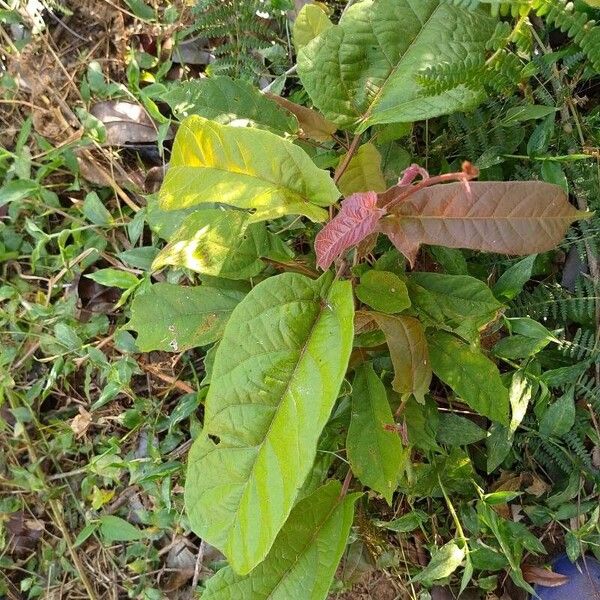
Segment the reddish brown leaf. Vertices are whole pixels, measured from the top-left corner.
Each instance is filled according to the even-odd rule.
[[[377,194],[372,192],[354,194],[343,201],[340,212],[320,231],[315,240],[315,249],[317,257],[317,266],[325,270],[329,268],[333,261],[349,248],[359,243],[377,230],[378,221],[386,211],[377,207]]]
[[[422,325],[417,319],[403,315],[395,316],[369,311],[357,311],[356,320],[364,329],[369,318],[374,321],[384,334],[389,348],[395,375],[392,384],[393,389],[403,395],[413,394],[417,400],[422,401],[429,388],[432,376],[427,343]]]
[[[586,218],[591,214],[578,211],[569,203],[563,190],[555,185],[534,181],[508,182],[464,182],[424,187],[393,207],[393,213],[379,221],[380,230],[390,237],[395,246],[414,264],[420,244],[430,244],[456,248],[465,248],[514,255],[540,253],[554,248],[561,240],[570,224],[577,219]]]
[[[546,568],[530,565],[523,565],[522,568],[523,576],[526,582],[539,585],[545,587],[558,587],[568,583],[569,579],[566,575],[556,573]]]
[[[322,142],[332,139],[332,134],[337,130],[337,126],[328,120],[315,110],[303,106],[266,91],[265,95],[285,109],[295,115],[304,136],[311,139]]]

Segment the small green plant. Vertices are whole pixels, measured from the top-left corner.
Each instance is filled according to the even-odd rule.
[[[176,267],[198,272],[204,284],[191,288],[161,282],[133,300],[131,327],[137,331],[140,350],[180,349],[215,343],[206,360],[204,425],[189,454],[185,494],[188,517],[194,532],[224,553],[230,564],[209,581],[203,599],[254,598],[258,588],[271,598],[325,598],[347,541],[359,493],[347,491],[366,487],[390,503],[398,490],[412,496],[441,494],[455,515],[449,494],[471,476],[462,472],[458,448],[426,465],[412,459],[420,421],[435,413],[434,389],[444,386],[471,411],[489,420],[498,446],[487,460],[492,471],[503,461],[525,412],[515,399],[519,392],[526,408],[533,392],[525,373],[503,374],[480,342],[481,332],[496,323],[531,275],[533,259],[526,259],[505,273],[493,289],[465,272],[444,275],[423,269],[418,257],[421,244],[431,245],[447,260],[459,260],[453,249],[460,248],[510,255],[533,255],[554,249],[574,220],[590,217],[570,205],[563,187],[540,181],[475,181],[480,170],[466,161],[459,170],[432,176],[416,163],[395,173],[396,183],[388,187],[382,171],[377,136],[401,136],[408,123],[472,109],[486,98],[486,78],[460,77],[456,67],[467,62],[492,70],[500,49],[512,42],[513,30],[495,50],[486,47],[498,24],[489,11],[442,0],[425,0],[418,5],[398,0],[366,0],[351,6],[334,26],[323,12],[318,19],[299,19],[295,33],[300,81],[318,111],[275,98],[227,78],[213,78],[173,92],[168,99],[176,112],[188,115],[179,126],[168,171],[154,210],[156,220],[171,220],[168,244],[154,260],[153,268]],[[519,567],[524,551],[543,553],[543,547],[522,525],[500,518],[491,506],[508,498],[480,493],[475,508],[481,523],[505,550],[505,565],[515,582],[528,589]],[[462,590],[471,581],[475,550],[456,517],[456,539],[434,551],[430,565],[412,580],[427,586],[449,575],[465,562]],[[524,317],[505,321],[512,334],[493,353],[511,360],[534,354],[557,340],[546,328]],[[451,444],[483,439],[485,431],[460,416],[449,414],[444,435]],[[523,103],[504,114],[505,125],[554,116],[555,107]],[[326,481],[336,453],[346,454],[340,482]],[[343,412],[348,434],[328,435],[333,413]],[[440,64],[453,74],[437,87],[427,84]],[[572,394],[554,407],[555,412],[573,411]],[[295,259],[294,244],[315,248],[301,260]],[[324,167],[341,154],[333,177]],[[336,131],[353,136],[346,144]],[[303,28],[316,23],[311,37]],[[515,547],[504,548],[511,535]]]

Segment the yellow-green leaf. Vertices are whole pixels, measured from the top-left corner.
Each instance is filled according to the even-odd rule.
[[[351,282],[333,282],[329,273],[315,281],[297,274],[287,273],[264,280],[256,286],[234,310],[217,351],[205,407],[205,423],[201,437],[194,443],[189,458],[185,494],[186,507],[192,528],[200,537],[221,550],[237,573],[245,575],[265,558],[291,510],[298,493],[313,464],[319,437],[328,419],[345,374],[353,340],[353,302]]]
[[[310,3],[304,5],[298,14],[293,26],[293,38],[294,46],[297,52],[324,31],[333,26],[327,14],[321,6],[317,4]]]
[[[298,146],[270,132],[256,129],[222,125],[197,116],[190,116],[182,122],[175,139],[170,165],[159,194],[161,209],[176,210],[204,203],[217,202],[255,211],[252,220],[257,221],[293,214],[303,215],[315,221],[322,221],[328,216],[323,207],[333,204],[339,198],[339,193],[328,172],[317,168],[308,155]]]
[[[381,169],[381,155],[375,146],[369,142],[361,146],[349,162],[348,166],[339,180],[338,184],[340,189],[346,197],[354,193],[370,191],[381,192],[385,191],[387,187]]]

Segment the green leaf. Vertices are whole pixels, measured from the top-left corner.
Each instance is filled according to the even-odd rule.
[[[444,62],[458,66],[468,59],[483,58],[486,43],[492,35],[496,21],[483,11],[470,11],[440,0],[366,0],[353,5],[345,11],[338,25],[328,29],[303,48],[298,54],[298,70],[301,80],[314,103],[330,120],[345,128],[357,127],[362,132],[373,124],[417,121],[473,107],[484,98],[483,90],[460,83],[440,93],[428,93],[418,82],[417,75],[423,70]]]
[[[270,253],[270,238],[264,223],[249,224],[250,215],[241,211],[214,209],[205,209],[196,211],[185,219],[180,227],[170,238],[169,243],[159,254],[153,263],[152,268],[159,269],[168,265],[187,268],[203,274],[231,279],[246,279],[255,276],[263,270],[264,264],[259,258]]]
[[[429,584],[449,576],[458,568],[464,559],[466,550],[465,547],[459,547],[456,542],[451,541],[435,551],[432,555],[431,560],[427,567],[413,578],[413,581],[422,582]]]
[[[498,369],[495,364],[479,351],[453,335],[439,330],[429,336],[430,355],[433,372],[443,381],[452,388],[455,393],[474,410],[496,422],[507,425],[509,421],[509,400],[508,391],[502,383]]]
[[[177,352],[212,343],[221,337],[226,323],[235,307],[242,299],[244,294],[234,290],[224,290],[204,285],[196,287],[187,287],[161,282],[151,286],[148,291],[135,297],[131,306],[131,319],[127,327],[138,332],[137,345],[142,352],[157,350]]]
[[[478,339],[478,330],[494,319],[503,306],[496,300],[489,288],[480,280],[467,276],[449,275],[434,273],[413,273],[408,277],[407,284],[413,307],[417,312],[424,323],[452,330],[469,340]]]
[[[91,192],[87,194],[85,199],[81,208],[83,214],[87,220],[94,224],[106,226],[112,223],[113,220],[111,215],[102,202],[96,192]]]
[[[208,581],[206,590],[202,595],[203,600],[286,600],[296,597],[305,600],[325,600],[338,564],[345,549],[354,514],[354,505],[360,494],[354,494],[341,498],[341,485],[337,482],[329,482],[298,503],[294,508],[264,561],[247,576],[236,575],[230,567],[222,569]]]
[[[439,412],[436,404],[431,398],[425,398],[425,402],[421,403],[411,397],[406,404],[403,414],[405,419],[410,445],[425,450],[438,450],[439,447],[436,442],[436,438],[439,427]]]
[[[115,287],[127,290],[138,285],[139,281],[134,274],[121,270],[110,268],[104,268],[84,276],[106,287]]]
[[[558,109],[556,107],[541,105],[524,105],[511,108],[506,112],[506,115],[501,122],[502,126],[510,127],[524,121],[540,119],[556,113]]]
[[[298,492],[313,464],[318,440],[336,399],[346,370],[353,340],[353,302],[351,282],[332,282],[332,276],[326,275],[315,281],[297,274],[286,273],[265,280],[256,286],[234,310],[217,351],[205,408],[205,422],[202,436],[195,442],[189,459],[185,493],[186,506],[193,531],[223,552],[236,572],[246,574],[265,558],[291,509]]]
[[[442,444],[453,446],[463,446],[475,443],[487,437],[487,432],[469,419],[460,416],[453,413],[446,413],[442,412],[440,415],[440,423],[437,435],[437,441]]]
[[[351,159],[346,169],[340,178],[338,184],[341,191],[346,197],[354,193],[370,191],[382,192],[386,190],[387,186],[381,170],[381,155],[375,146],[371,143],[367,143],[362,145]],[[345,155],[341,160],[345,160]]]
[[[377,527],[378,526],[397,533],[406,533],[416,529],[428,521],[429,517],[425,512],[418,510],[414,510],[400,517],[389,522],[376,522]]]
[[[492,473],[496,468],[502,464],[509,454],[512,447],[514,436],[510,428],[495,422],[490,429],[489,435],[486,441],[487,455],[487,459],[486,468],[488,473]]]
[[[527,257],[513,265],[504,272],[493,287],[493,292],[496,297],[501,300],[511,300],[518,295],[522,291],[524,286],[529,280],[532,274],[534,265],[537,255],[534,254]]]
[[[147,534],[122,518],[112,515],[104,515],[100,517],[100,526],[99,530],[105,542],[109,543],[125,541],[133,541],[147,538]]]
[[[293,33],[293,40],[294,46],[297,52],[320,34],[333,26],[327,14],[319,4],[309,4],[303,5],[294,22]]]
[[[0,206],[3,206],[9,203],[18,201],[33,195],[40,191],[40,185],[35,181],[23,179],[19,179],[10,182],[0,187]]]
[[[468,275],[468,265],[463,253],[460,249],[441,246],[430,246],[429,250],[436,262],[438,262],[446,273],[450,275]]]
[[[569,432],[574,425],[576,413],[574,395],[574,387],[571,387],[554,403],[547,409],[540,421],[539,431],[541,436],[546,437],[563,435]]]
[[[411,303],[406,285],[398,276],[391,272],[375,270],[369,270],[361,276],[360,284],[356,287],[355,292],[358,299],[365,304],[378,311],[391,314],[400,312],[410,307]]]
[[[361,482],[383,496],[391,507],[393,494],[397,487],[399,475],[407,458],[402,446],[399,433],[394,429],[394,420],[387,397],[385,387],[373,369],[371,363],[365,363],[358,368],[353,382],[352,401],[352,410],[346,445],[348,457],[352,470]]]
[[[204,203],[217,202],[258,212],[252,218],[257,221],[270,219],[289,214],[304,215],[314,221],[323,221],[328,215],[322,207],[332,205],[339,198],[339,193],[328,172],[317,168],[307,154],[294,144],[267,131],[223,125],[192,115],[182,122],[175,138],[170,165],[159,194],[160,207],[167,210],[180,209]]]
[[[225,76],[214,77],[184,81],[173,84],[161,99],[169,104],[176,118],[182,119],[190,115],[197,115],[224,124],[235,124],[242,125],[249,124],[268,129],[274,132],[284,132],[293,133],[298,131],[298,122],[294,116],[279,106],[246,81],[232,79]]]

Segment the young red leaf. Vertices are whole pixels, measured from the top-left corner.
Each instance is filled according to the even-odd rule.
[[[457,248],[465,248],[514,255],[541,253],[552,249],[560,242],[571,223],[577,219],[588,218],[591,214],[578,211],[570,204],[562,188],[548,183],[533,181],[495,182],[465,182],[430,186],[419,190],[394,206],[393,211],[379,222],[379,228],[409,260],[413,265],[421,243]]]
[[[356,245],[376,231],[379,219],[385,214],[385,210],[377,207],[377,195],[375,192],[355,193],[343,201],[339,212],[317,235],[315,241],[315,249],[317,257],[317,266],[326,271],[334,260],[351,247]]]

